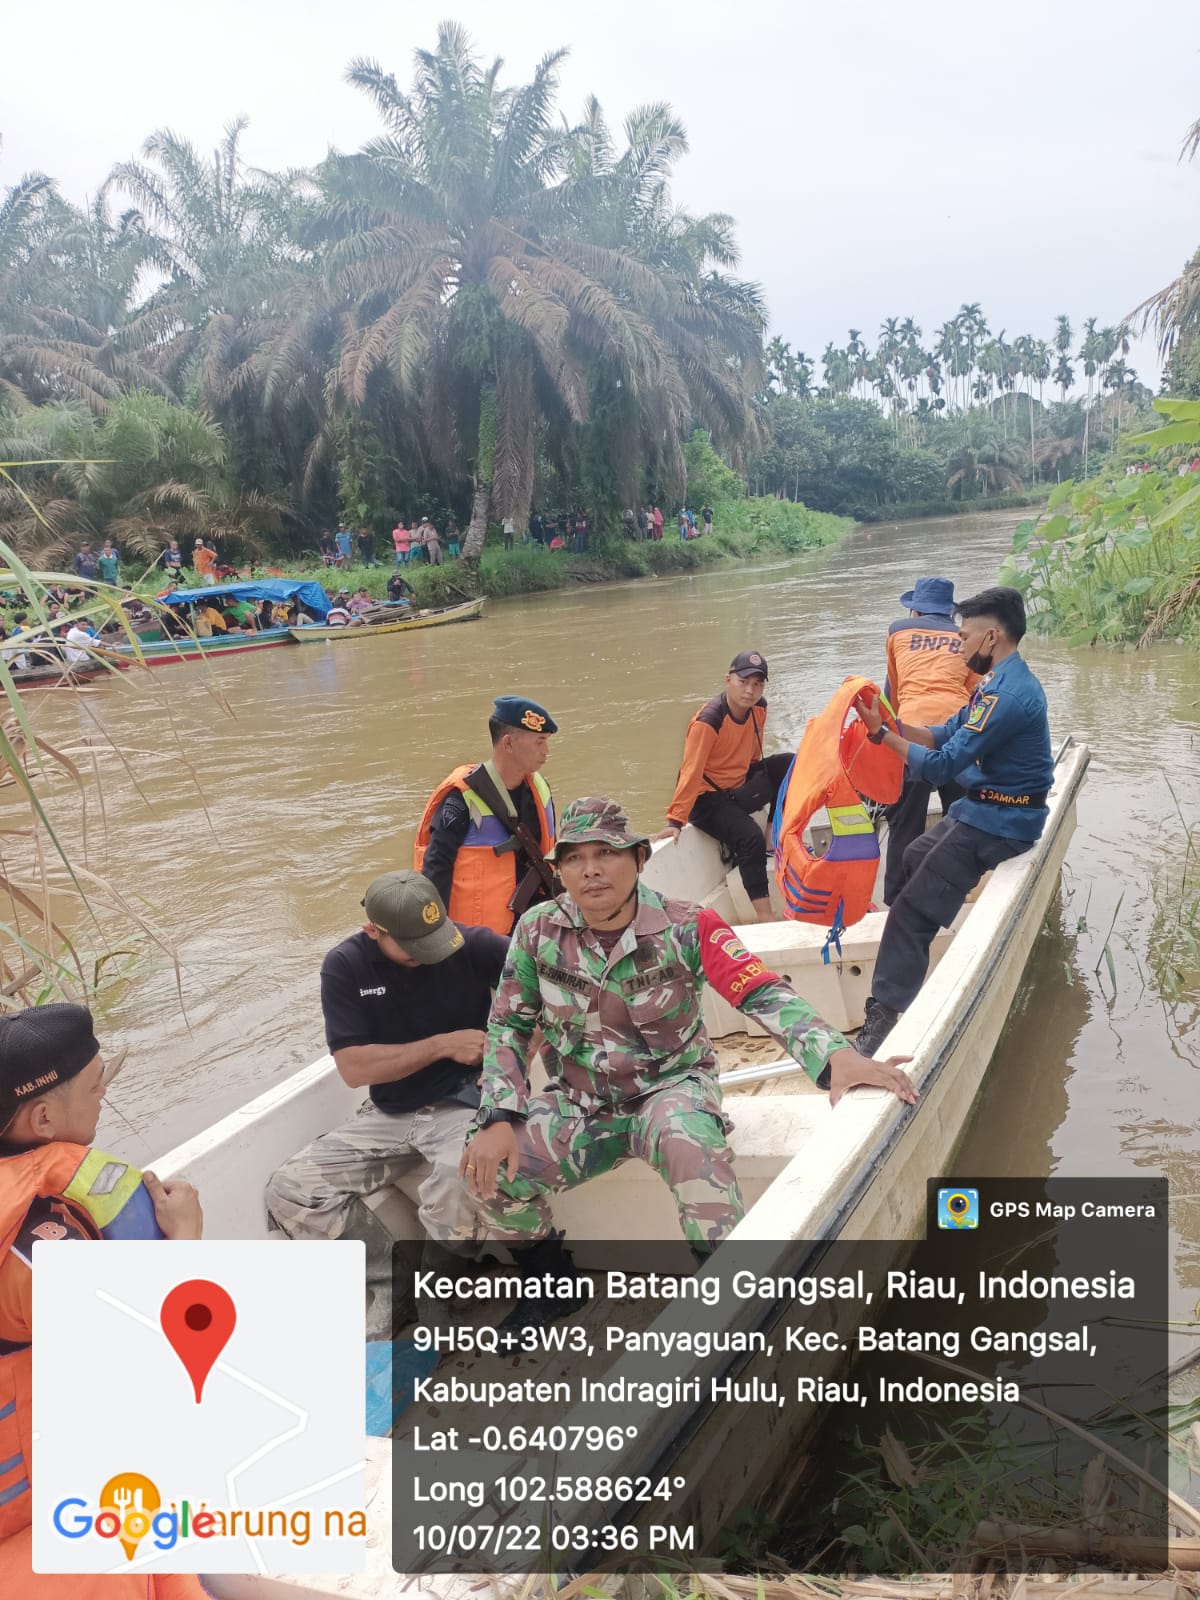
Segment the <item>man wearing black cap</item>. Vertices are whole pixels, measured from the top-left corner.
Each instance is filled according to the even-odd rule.
[[[543,707],[521,695],[496,698],[488,726],[492,747],[491,759],[476,767],[459,766],[434,789],[419,824],[414,849],[414,867],[433,882],[455,921],[489,928],[507,938],[518,915],[553,893],[553,875],[544,863],[555,842],[554,808],[550,788],[540,771],[547,759],[549,738],[559,726]]]
[[[887,640],[887,669],[884,694],[897,718],[908,723],[933,727],[953,717],[966,703],[979,677],[968,668],[957,624],[953,619],[955,608],[953,582],[941,577],[922,577],[899,599],[910,615],[889,625]],[[906,770],[902,795],[885,813],[888,826],[886,865],[883,898],[889,906],[897,897],[904,879],[903,858],[908,846],[925,832],[931,785]],[[952,781],[938,787],[944,816],[964,791]]]
[[[33,1573],[30,1556],[33,1314],[32,1273],[35,1243],[123,1238],[199,1239],[203,1219],[195,1188],[180,1179],[164,1183],[90,1147],[105,1094],[104,1064],[89,1010],[74,1004],[48,1004],[0,1017],[0,1594],[50,1600],[96,1600],[199,1600],[204,1591],[193,1577],[102,1576],[40,1577]]]
[[[367,1279],[374,1298],[367,1318],[372,1337],[391,1337],[390,1237],[361,1200],[391,1184],[416,1184],[419,1219],[431,1240],[470,1241],[476,1236],[476,1212],[458,1178],[459,1158],[479,1100],[478,1079],[493,988],[498,984],[507,952],[507,940],[482,927],[461,927],[449,917],[435,888],[422,874],[408,870],[388,872],[372,881],[363,901],[368,921],[327,955],[321,970],[321,996],[327,1042],[340,1076],[353,1088],[367,1089],[369,1097],[348,1122],[313,1141],[274,1173],[266,1189],[266,1210],[285,1233],[301,1238],[361,1238],[367,1243]]]
[[[768,663],[759,652],[751,650],[736,654],[726,675],[724,691],[696,712],[687,729],[683,759],[668,813],[668,827],[654,839],[675,841],[688,821],[729,848],[759,920],[771,921],[765,837],[752,814],[773,804],[791,763],[791,754],[763,755],[763,732],[768,708],[763,695],[768,676]]]

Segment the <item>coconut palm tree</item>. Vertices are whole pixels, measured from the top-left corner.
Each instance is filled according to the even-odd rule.
[[[501,88],[499,60],[482,67],[461,26],[441,24],[435,51],[416,51],[414,83],[407,94],[372,60],[355,61],[346,76],[373,100],[386,130],[357,155],[332,155],[320,173],[326,201],[322,223],[328,293],[346,312],[336,384],[348,403],[361,406],[378,375],[421,402],[430,457],[447,472],[472,467],[473,497],[463,557],[477,559],[491,512],[523,519],[531,498],[538,427],[585,422],[597,375],[629,406],[629,424],[656,442],[660,482],[683,481],[682,441],[695,423],[726,447],[754,434],[751,397],[762,378],[762,308],[758,290],[719,271],[736,259],[728,217],[692,218],[671,208],[666,176],[687,142],[667,107],[645,107],[626,121],[626,149],[618,156],[594,101],[579,129],[562,129],[553,118],[560,51],[545,56],[523,87]]]

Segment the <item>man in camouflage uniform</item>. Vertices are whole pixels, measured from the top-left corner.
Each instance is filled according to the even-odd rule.
[[[478,1231],[476,1212],[458,1176],[459,1156],[479,1100],[478,1077],[488,1010],[504,964],[507,940],[488,929],[458,925],[449,918],[436,888],[416,871],[393,871],[373,880],[362,903],[368,919],[361,929],[329,952],[321,969],[321,996],[327,1042],[341,1078],[369,1096],[353,1117],[291,1157],[269,1180],[265,1199],[270,1218],[292,1238],[362,1238],[367,1245],[368,1329],[372,1336],[390,1338],[391,1237],[362,1201],[391,1183],[413,1193],[427,1238],[443,1243],[474,1240]],[[395,1320],[405,1320],[409,1307],[395,1307]]]
[[[612,800],[594,798],[575,801],[562,814],[553,854],[566,892],[558,901],[531,908],[516,926],[489,1020],[480,1109],[461,1166],[495,1237],[534,1245],[515,1254],[540,1274],[554,1266],[549,1197],[633,1158],[645,1159],[664,1179],[673,1192],[684,1234],[698,1255],[711,1250],[743,1215],[713,1051],[701,1018],[701,986],[706,980],[743,1013],[756,1019],[836,1101],[857,1084],[886,1087],[910,1103],[917,1094],[897,1063],[864,1059],[740,941],[716,912],[659,896],[639,881],[650,842],[629,830],[623,811]],[[549,1085],[543,1094],[530,1096],[526,1067],[530,1039],[540,1026]]]

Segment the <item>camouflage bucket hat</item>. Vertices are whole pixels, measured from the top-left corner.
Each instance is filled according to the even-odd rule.
[[[548,860],[557,861],[559,852],[565,847],[590,842],[606,843],[621,850],[649,844],[648,837],[631,831],[625,814],[617,802],[603,797],[586,797],[574,801],[565,807],[558,820],[555,847],[546,855]]]

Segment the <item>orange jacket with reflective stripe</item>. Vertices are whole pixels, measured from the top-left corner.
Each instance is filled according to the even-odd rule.
[[[868,679],[858,677],[845,680],[822,712],[807,723],[795,761],[780,796],[773,833],[777,878],[788,918],[829,926],[854,924],[867,913],[881,857],[876,832],[860,796],[888,804],[899,798],[903,780],[903,762],[885,747],[867,742],[865,727],[853,711],[853,701],[861,693],[872,699],[879,691]],[[826,808],[833,838],[824,856],[815,856],[804,842],[804,828],[821,808]]]
[[[433,819],[448,794],[457,789],[462,794],[469,813],[468,831],[456,857],[448,915],[453,922],[486,927],[507,938],[515,922],[509,903],[517,887],[516,854],[510,851],[496,856],[494,847],[510,840],[509,831],[465,781],[475,766],[460,766],[438,785],[429,799],[419,823],[414,849],[414,869],[421,871],[430,840]],[[555,830],[553,803],[548,783],[537,772],[525,780],[533,792],[537,805],[541,848],[544,856],[554,847]]]

